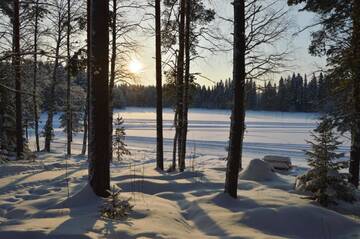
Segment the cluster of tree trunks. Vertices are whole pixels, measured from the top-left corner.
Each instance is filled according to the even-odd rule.
[[[172,169],[176,169],[176,155],[178,158],[178,167],[180,171],[185,171],[186,146],[188,126],[189,91],[190,77],[190,51],[191,43],[190,45],[191,23],[191,0],[181,0],[180,5],[179,39],[179,48],[177,57],[176,80],[176,100],[175,117],[174,121],[176,130],[174,138],[173,151],[173,162]]]

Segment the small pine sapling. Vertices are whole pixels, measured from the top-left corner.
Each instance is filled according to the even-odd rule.
[[[347,182],[348,175],[345,173],[340,173],[340,170],[347,168],[348,166],[346,162],[339,159],[345,155],[342,153],[337,153],[338,147],[341,143],[338,139],[339,137],[334,135],[333,131],[334,127],[330,119],[323,117],[317,127],[312,134],[313,141],[307,141],[312,148],[306,152],[308,163],[311,168],[306,174],[297,178],[296,188],[301,191],[312,192],[312,198],[319,202],[322,206],[327,206],[331,203],[336,204],[336,200],[353,201],[354,199],[354,188]]]
[[[0,151],[0,165],[3,164],[7,163],[7,160],[5,155],[3,155],[1,149]]]
[[[125,218],[129,215],[132,210],[134,206],[130,204],[130,202],[131,198],[130,198],[123,200],[120,197],[120,193],[121,191],[117,189],[114,184],[112,188],[112,190],[108,190],[108,191],[110,195],[109,197],[105,199],[105,204],[101,207],[100,212],[102,217],[115,220],[120,220]]]
[[[116,156],[116,158],[118,161],[122,161],[124,159],[124,155],[129,155],[131,154],[129,150],[128,151],[127,146],[124,141],[125,141],[125,134],[126,136],[124,125],[123,127],[124,122],[123,118],[118,115],[116,119],[115,120],[115,132],[113,142],[113,148],[115,152]]]
[[[191,171],[194,172],[195,172],[195,166],[196,152],[196,144],[194,144],[193,151],[191,157]]]

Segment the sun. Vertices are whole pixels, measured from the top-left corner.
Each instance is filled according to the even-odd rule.
[[[131,73],[137,74],[142,72],[143,70],[143,65],[138,59],[134,59],[130,61],[128,65],[128,68]]]

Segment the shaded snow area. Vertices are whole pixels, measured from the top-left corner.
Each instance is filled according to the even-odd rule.
[[[253,161],[241,172],[238,190],[239,198],[234,200],[223,193],[225,161],[208,155],[196,157],[193,162],[187,161],[188,165],[194,165],[193,169],[180,173],[164,173],[154,170],[155,151],[133,150],[133,155],[126,161],[111,165],[112,183],[122,189],[121,196],[125,199],[131,197],[131,204],[136,205],[128,218],[117,221],[100,218],[99,210],[103,200],[95,196],[87,184],[87,164],[86,159],[78,157],[68,160],[67,166],[64,158],[61,154],[41,155],[36,163],[20,162],[1,166],[1,172],[12,172],[0,179],[0,239],[23,238],[151,238],[189,238],[189,234],[194,238],[360,238],[360,221],[320,207],[292,191],[295,177],[280,175],[273,172],[266,163],[260,160]],[[360,204],[354,204],[352,209],[360,209]],[[70,198],[67,197],[67,184],[69,184]],[[68,171],[68,182],[66,178],[66,167]]]
[[[75,137],[74,156],[66,161],[64,154],[64,136],[61,129],[55,129],[56,136],[52,154],[39,154],[36,162],[11,162],[0,166],[0,239],[75,238],[221,238],[302,238],[311,239],[334,238],[360,238],[360,201],[353,204],[342,203],[331,210],[320,207],[317,203],[294,191],[295,176],[307,165],[301,150],[306,147],[303,141],[315,124],[314,115],[286,115],[285,120],[280,116],[254,113],[250,119],[256,127],[248,126],[245,147],[244,168],[239,176],[238,199],[233,199],[223,193],[226,163],[223,159],[226,155],[225,146],[227,139],[228,116],[222,111],[214,111],[213,116],[207,111],[191,111],[190,142],[197,142],[195,147],[190,143],[188,148],[187,171],[180,173],[166,173],[155,170],[155,146],[152,113],[146,110],[132,109],[123,114],[127,125],[127,142],[132,155],[122,162],[115,162],[111,166],[111,183],[121,188],[120,198],[131,199],[130,203],[135,206],[127,219],[111,220],[101,218],[99,211],[104,199],[96,197],[87,183],[87,163],[86,156],[79,156],[81,133]],[[269,153],[269,149],[273,150],[272,154],[292,157],[293,168],[287,175],[276,173],[265,161],[249,159],[262,157]],[[171,159],[170,139],[171,135],[171,112],[165,112],[165,135],[170,143],[165,148],[166,168],[170,167]],[[289,134],[281,126],[292,128]],[[259,146],[250,150],[250,144]],[[345,145],[341,150],[348,151]]]

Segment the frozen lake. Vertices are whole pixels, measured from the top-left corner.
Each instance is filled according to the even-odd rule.
[[[310,139],[310,131],[314,129],[316,125],[318,114],[310,113],[290,113],[255,111],[247,111],[246,116],[246,128],[244,148],[244,157],[245,164],[249,159],[256,158],[261,158],[265,155],[273,154],[286,156],[290,156],[296,164],[306,166],[303,149],[304,150],[309,148],[305,141]],[[190,109],[189,114],[188,148],[187,153],[191,154],[196,147],[196,154],[225,157],[227,153],[225,149],[229,137],[230,115],[230,110]],[[156,116],[154,108],[142,108],[131,107],[121,110],[114,110],[114,119],[118,114],[124,118],[127,137],[126,142],[130,148],[134,149],[139,148],[155,151],[156,135]],[[164,109],[164,145],[165,155],[170,161],[174,133],[173,120],[174,114],[172,109]],[[63,130],[59,128],[58,118],[59,114],[55,117],[56,136],[55,143],[64,144],[65,140]],[[81,148],[82,132],[75,136],[75,141],[73,145],[75,151]],[[46,115],[42,113],[41,122],[41,126],[45,123]],[[347,146],[343,146],[340,150],[346,152],[349,150]],[[349,145],[346,141],[344,145]]]
[[[248,111],[246,115],[246,128],[244,150],[245,158],[262,157],[267,154],[288,155],[294,158],[302,159],[304,157],[303,150],[307,148],[305,140],[309,138],[311,130],[316,127],[317,114],[298,113],[265,112],[259,111]],[[188,153],[192,152],[195,146],[197,153],[215,155],[223,158],[227,153],[225,149],[229,138],[230,117],[231,111],[226,110],[191,109],[189,112]],[[155,109],[147,108],[128,108],[124,110],[117,110],[116,113],[122,115],[125,120],[128,144],[144,147],[150,143],[151,148],[155,144],[156,130],[156,118]],[[174,134],[173,120],[174,114],[171,109],[164,109],[164,143],[166,151],[171,150]]]

